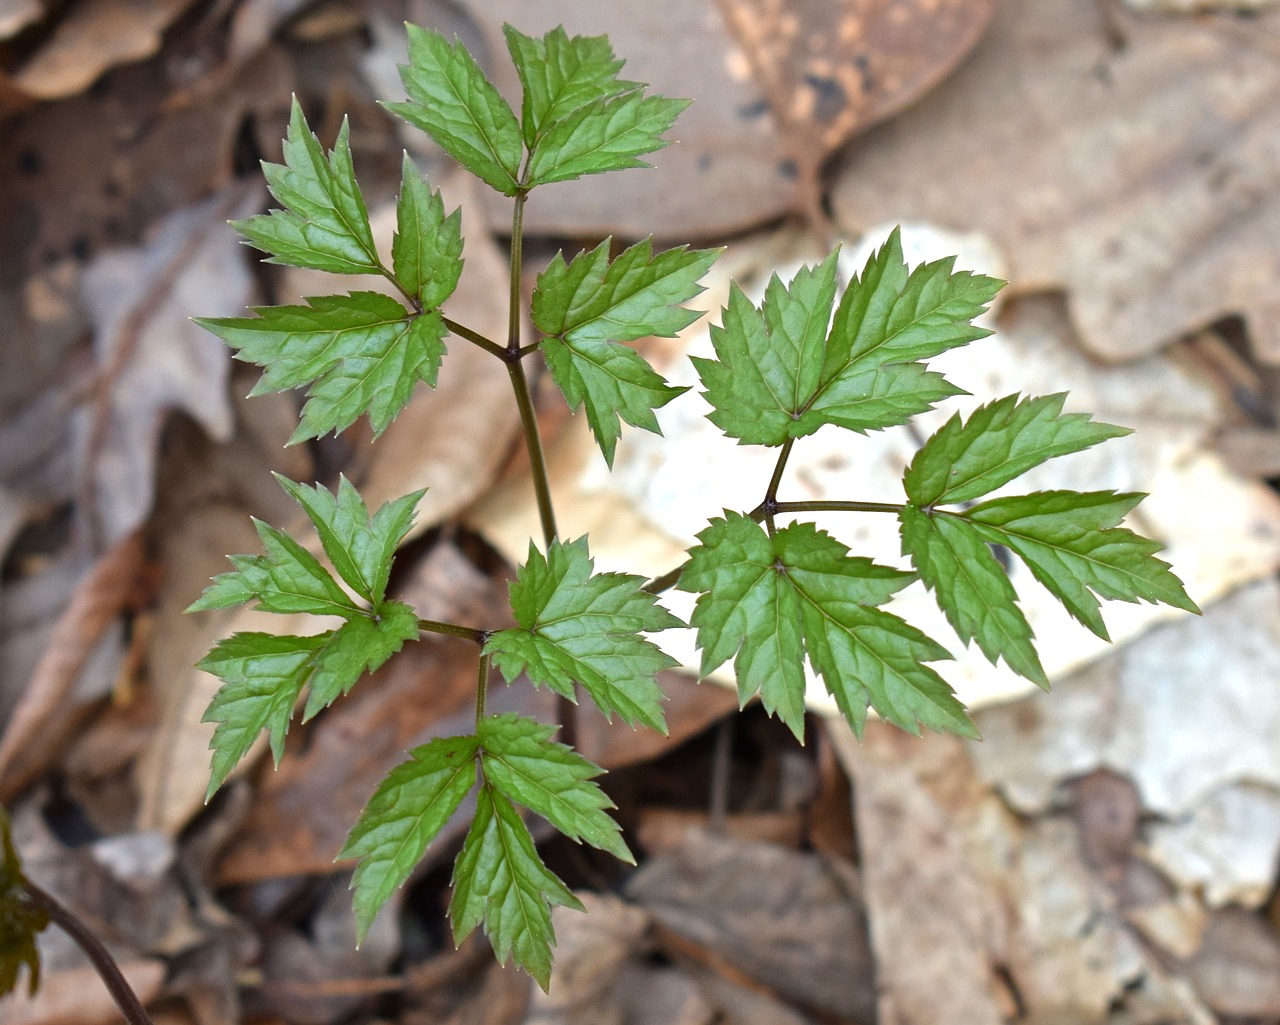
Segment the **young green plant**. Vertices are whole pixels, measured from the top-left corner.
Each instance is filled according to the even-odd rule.
[[[221,641],[199,665],[224,681],[205,716],[214,725],[211,795],[266,731],[277,763],[299,702],[305,722],[427,631],[459,637],[477,645],[475,728],[419,746],[376,787],[338,856],[355,859],[355,909],[361,936],[470,793],[476,806],[453,872],[450,914],[455,942],[482,925],[500,961],[513,960],[547,988],[554,944],[551,907],[582,905],[540,859],[524,815],[537,814],[569,838],[633,861],[597,780],[601,770],[555,738],[556,726],[485,710],[491,666],[509,681],[521,674],[573,702],[584,694],[609,718],[666,731],[658,673],[676,664],[650,637],[684,624],[657,602],[672,585],[697,595],[693,620],[704,676],[732,659],[743,704],[755,696],[803,740],[807,661],[859,735],[870,710],[904,729],[976,734],[964,707],[932,665],[951,657],[943,646],[884,607],[916,579],[932,590],[958,636],[1042,686],[1049,685],[1015,592],[990,545],[1010,548],[1076,619],[1105,639],[1099,599],[1161,602],[1196,611],[1154,544],[1119,525],[1142,495],[1061,491],[986,497],[1041,462],[1128,432],[1063,411],[1063,396],[1001,399],[948,422],[919,449],[896,500],[789,502],[779,497],[794,444],[828,424],[861,434],[902,424],[961,391],[926,361],[989,334],[975,324],[1002,284],[939,261],[908,269],[896,231],[841,293],[834,254],[785,283],[774,277],[758,307],[736,285],[712,335],[716,358],[695,360],[713,423],[740,443],[775,448],[778,459],[759,506],[713,518],[682,566],[657,579],[595,570],[587,539],[559,538],[526,363],[540,358],[570,409],[583,411],[606,462],[612,464],[623,423],[658,433],[655,410],[681,395],[626,342],[675,335],[700,315],[686,309],[718,252],[680,247],[657,253],[648,239],[618,251],[611,239],[566,261],[560,254],[538,275],[528,311],[538,337],[521,338],[523,211],[534,189],[591,174],[643,166],[687,103],[645,94],[646,86],[618,78],[622,66],[604,37],[571,37],[561,28],[535,39],[507,26],[507,45],[523,90],[518,116],[459,42],[410,25],[405,101],[387,108],[431,137],[464,168],[512,201],[508,337],[491,339],[446,314],[463,264],[460,222],[405,158],[390,267],[379,257],[353,167],[346,122],[326,155],[295,100],[282,164],[263,165],[277,209],[234,225],[271,262],[380,279],[395,295],[366,290],[253,310],[254,316],[199,321],[264,373],[254,392],[306,389],[295,443],[344,430],[363,414],[380,435],[422,383],[433,386],[450,336],[505,363],[520,416],[543,531],[509,589],[514,628],[429,621],[386,593],[395,550],[410,529],[421,490],[371,512],[345,477],[332,490],[279,479],[316,528],[327,566],[286,532],[258,523],[264,554],[232,556],[233,570],[214,579],[192,611],[252,603],[267,612],[340,616],[338,628],[301,636],[241,632]],[[907,569],[876,564],[800,517],[809,511],[898,516]]]

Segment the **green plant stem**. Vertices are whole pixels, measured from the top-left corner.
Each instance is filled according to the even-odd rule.
[[[510,267],[511,271],[507,346],[503,354],[518,406],[526,450],[528,454],[545,545],[549,547],[557,536],[557,531],[544,452],[529,383],[522,364],[521,333],[521,290],[523,235],[523,212],[528,193],[522,189],[515,198],[512,225]]]
[[[777,494],[786,464],[793,447],[795,438],[790,438],[782,446],[772,475],[766,490],[764,505],[776,505]]]
[[[513,361],[518,358],[520,349],[521,321],[523,230],[523,210],[529,194],[522,188],[517,194],[514,202],[510,256],[510,276],[507,357]]]
[[[509,375],[517,401],[543,535],[544,544],[548,551],[558,535],[545,456],[534,403],[522,359],[538,346],[521,348],[523,229],[523,214],[528,192],[522,187],[515,197],[511,241],[508,340],[505,356]],[[560,741],[571,747],[576,743],[577,708],[574,703],[561,694],[557,701],[558,717],[561,721]],[[520,175],[523,182],[527,167]]]
[[[81,949],[90,960],[129,1025],[153,1025],[152,1020],[106,946],[78,916],[51,894],[24,877],[21,883],[31,900],[48,914],[49,920],[58,925]]]
[[[770,536],[775,531],[774,515],[778,510],[777,494],[788,459],[794,444],[795,439],[791,438],[784,443],[780,450],[774,470],[766,490],[765,497],[759,508],[763,510],[765,523]]]
[[[545,458],[532,397],[522,363],[509,361],[507,367],[518,405],[526,450],[528,454],[545,545],[549,546],[558,537]]]
[[[488,681],[491,666],[492,656],[484,653],[480,658],[478,671],[475,714],[477,729],[486,712]]]
[[[482,645],[488,641],[489,631],[462,626],[458,624],[419,618],[418,625],[420,631],[429,632],[468,639]]]

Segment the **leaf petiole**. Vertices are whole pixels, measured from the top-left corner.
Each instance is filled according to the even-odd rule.
[[[417,624],[420,631],[429,632],[471,640],[482,645],[487,642],[490,631],[466,627],[458,624],[419,618]]]
[[[900,503],[886,503],[859,501],[802,501],[800,502],[778,502],[773,505],[773,513],[826,512],[869,512],[898,514],[905,506]],[[754,519],[758,521],[764,518],[763,506],[749,514]]]
[[[483,335],[454,321],[447,317],[443,317],[444,326],[452,333],[474,344],[485,351],[506,362],[510,360],[507,350]]]
[[[897,514],[904,508],[904,504],[855,501],[831,501],[771,502],[767,499],[746,515],[757,522],[768,522],[772,516],[788,513],[813,512],[865,512]],[[641,590],[649,594],[658,595],[676,585],[688,562],[650,580]],[[781,477],[779,470],[775,467],[775,480]],[[784,466],[785,461],[780,457],[778,467]],[[956,512],[948,515],[961,515]]]

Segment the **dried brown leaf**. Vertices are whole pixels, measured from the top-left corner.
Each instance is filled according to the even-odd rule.
[[[0,0],[0,41],[11,38],[43,17],[45,12],[45,6],[38,0]]]
[[[825,226],[819,175],[826,158],[857,133],[903,109],[945,77],[980,39],[996,7],[995,0],[831,0],[717,0],[717,6],[772,111],[783,147],[797,171],[796,207],[817,227]]]
[[[50,39],[14,75],[15,84],[30,96],[45,100],[70,97],[88,88],[109,68],[149,57],[160,48],[163,32],[195,0],[92,0],[75,5],[59,23]]]
[[[875,995],[875,974],[860,905],[821,857],[764,843],[751,843],[705,833],[691,833],[683,847],[648,861],[626,882],[625,895],[650,913],[655,922],[690,944],[686,951],[710,966],[723,964],[733,978],[747,979],[800,1005],[843,1019],[872,1020]]]
[[[42,973],[40,992],[28,999],[24,990],[5,1000],[5,1025],[115,1025],[120,1019],[118,1009],[94,967],[87,966]],[[155,999],[160,993],[166,970],[164,963],[157,960],[133,959],[119,965],[124,977],[144,1005]]]
[[[244,510],[223,505],[210,505],[196,511],[161,540],[160,560],[168,569],[157,600],[156,641],[148,655],[147,667],[158,709],[158,723],[134,772],[139,798],[138,827],[176,834],[202,806],[209,779],[209,743],[215,726],[200,719],[220,684],[219,679],[195,669],[195,664],[222,637],[238,629],[308,632],[317,621],[305,616],[282,617],[247,611],[188,617],[182,613],[214,575],[226,570],[226,554],[257,551],[258,538]]]
[[[1274,141],[1280,132],[1280,12],[1261,14],[1245,23],[1228,18],[1174,19],[1121,17],[1108,25],[1096,5],[1067,0],[1025,0],[1003,4],[986,40],[954,81],[867,138],[845,164],[832,198],[838,220],[852,230],[880,222],[919,219],[990,234],[1010,258],[1010,281],[1019,289],[1063,289],[1088,349],[1107,360],[1133,359],[1232,313],[1245,316],[1256,353],[1269,362],[1280,362],[1280,192],[1276,188],[1280,166]]]
[[[789,208],[794,176],[759,88],[740,69],[741,58],[724,26],[706,0],[615,0],[587,5],[578,0],[471,0],[462,5],[482,32],[492,58],[486,66],[505,95],[518,101],[521,86],[506,54],[501,24],[509,21],[527,35],[540,35],[561,24],[572,35],[608,35],[616,55],[627,60],[622,77],[648,83],[653,92],[672,97],[692,97],[696,102],[682,114],[672,135],[679,142],[644,158],[654,167],[586,177],[535,191],[525,209],[525,230],[531,234],[598,236],[611,233],[639,238],[648,234],[684,240],[721,236],[779,216]],[[484,196],[487,219],[498,231],[510,230],[510,201]]]
[[[141,533],[134,532],[116,542],[77,585],[66,608],[55,625],[47,647],[0,736],[0,800],[7,800],[60,752],[47,744],[49,727],[61,711],[68,711],[67,698],[75,685],[80,672],[108,626],[116,620],[129,599],[144,558]],[[21,775],[10,770],[18,757],[24,756],[25,770]],[[40,755],[33,761],[25,755],[33,749]]]
[[[154,495],[156,449],[168,413],[181,409],[200,422],[211,436],[226,440],[233,425],[226,387],[231,356],[221,342],[189,320],[193,314],[238,314],[251,297],[252,283],[241,248],[225,223],[228,218],[247,214],[260,203],[260,186],[237,184],[198,206],[172,214],[157,226],[153,240],[141,249],[102,253],[85,272],[85,290],[95,323],[95,352],[99,369],[91,402],[75,418],[78,514],[92,537],[111,542],[138,526],[149,513]]]
[[[1188,967],[1188,977],[1196,989],[1213,1010],[1223,1015],[1254,1020],[1274,1019],[1280,1015],[1280,938],[1265,920],[1240,908],[1228,908],[1214,913],[1209,920],[1199,951]]]

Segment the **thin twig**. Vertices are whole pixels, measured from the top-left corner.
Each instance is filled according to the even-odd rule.
[[[79,917],[50,893],[24,877],[23,886],[31,900],[48,914],[50,920],[62,928],[89,958],[129,1025],[153,1025],[152,1020],[105,945]]]

